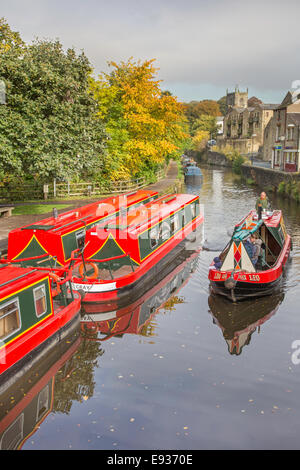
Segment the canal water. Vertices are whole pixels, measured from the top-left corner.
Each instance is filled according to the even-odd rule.
[[[165,449],[299,449],[300,421],[299,388],[300,380],[299,347],[295,341],[300,339],[299,283],[300,271],[300,211],[297,205],[280,199],[272,200],[273,208],[283,208],[286,226],[293,239],[293,253],[280,290],[274,296],[244,302],[236,305],[222,298],[210,296],[207,275],[210,262],[227,242],[233,227],[255,204],[258,193],[257,188],[249,188],[227,170],[205,168],[202,187],[187,187],[185,192],[200,193],[205,215],[205,249],[199,253],[187,252],[179,256],[169,272],[130,306],[124,306],[121,312],[114,304],[108,307],[100,319],[96,309],[84,314],[80,335],[69,340],[51,359],[51,364],[45,364],[19,387],[0,402],[1,448],[44,449],[110,449],[114,450]]]

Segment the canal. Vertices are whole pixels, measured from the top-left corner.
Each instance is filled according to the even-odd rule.
[[[273,296],[245,302],[235,305],[226,300],[210,296],[207,275],[209,264],[227,242],[233,227],[255,204],[258,189],[247,187],[226,169],[204,168],[203,186],[186,188],[187,192],[199,193],[205,214],[205,227],[206,249],[197,254],[190,251],[180,255],[170,270],[130,306],[110,306],[102,313],[101,322],[97,322],[97,309],[84,313],[80,336],[70,338],[61,350],[57,351],[16,390],[1,398],[0,409],[1,448],[44,449],[110,449],[115,450],[152,449],[299,449],[300,419],[299,393],[300,367],[294,341],[300,340],[300,314],[299,310],[300,286],[300,211],[297,205],[281,199],[272,200],[273,208],[283,208],[287,231],[292,235],[294,250],[280,290]]]

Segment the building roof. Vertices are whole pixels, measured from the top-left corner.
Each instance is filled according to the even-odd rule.
[[[300,113],[287,113],[287,124],[293,124],[297,126],[300,126]]]

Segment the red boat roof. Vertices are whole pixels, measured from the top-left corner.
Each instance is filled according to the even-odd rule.
[[[9,295],[20,290],[27,286],[29,286],[40,280],[44,278],[48,275],[48,271],[39,270],[32,268],[23,268],[11,265],[0,265],[0,300]]]
[[[90,223],[95,219],[100,219],[104,216],[117,211],[122,207],[125,207],[129,204],[138,203],[151,196],[157,195],[157,192],[146,190],[140,190],[133,193],[129,193],[122,195],[117,195],[113,197],[106,198],[82,207],[62,213],[56,219],[52,216],[35,223],[20,227],[11,231],[11,233],[23,230],[40,230],[59,234],[70,230],[70,226],[77,223],[82,225],[83,222]]]
[[[120,216],[104,225],[102,225],[112,229],[126,230],[132,233],[140,232],[144,230],[149,226],[151,226],[168,216],[178,211],[182,207],[198,199],[198,196],[187,194],[174,194],[169,196],[165,196],[148,203],[138,209],[132,209],[128,213],[125,226],[121,215]],[[100,224],[99,228],[101,228]]]

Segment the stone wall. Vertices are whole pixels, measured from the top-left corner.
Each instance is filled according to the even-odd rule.
[[[278,186],[282,181],[287,182],[295,181],[300,183],[300,173],[289,173],[268,168],[260,167],[253,167],[247,164],[244,164],[241,166],[242,176],[247,179],[252,179],[257,185],[263,189],[267,190],[271,190],[277,193]]]
[[[204,163],[213,165],[224,166],[232,166],[230,162],[229,163],[224,154],[212,151],[206,150],[196,157],[198,161]]]

